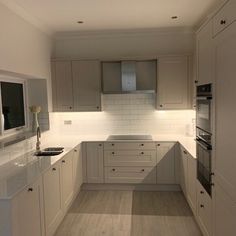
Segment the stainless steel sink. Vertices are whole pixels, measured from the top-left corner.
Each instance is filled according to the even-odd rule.
[[[64,151],[63,150],[61,151],[40,151],[35,153],[35,156],[55,156],[60,154]]]
[[[152,136],[150,135],[110,135],[107,139],[108,141],[112,141],[127,140],[134,140],[132,141],[139,140],[145,140],[149,141],[149,140],[151,141],[152,140]]]

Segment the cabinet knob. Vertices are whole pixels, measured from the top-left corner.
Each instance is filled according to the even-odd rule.
[[[57,171],[56,170],[55,166],[54,168],[52,168],[53,171]]]
[[[194,83],[197,84],[198,82],[198,80],[195,80]]]
[[[187,151],[185,150],[182,152],[185,154],[187,154]]]
[[[204,205],[202,204],[199,206],[202,208],[204,208]]]
[[[99,109],[99,106],[97,106],[97,109]]]
[[[113,143],[110,145],[114,146],[116,144]]]
[[[215,184],[213,183],[211,183],[211,185],[213,188]]]
[[[62,163],[65,163],[67,161],[63,160],[62,159]]]
[[[161,107],[163,107],[162,103],[160,106]]]
[[[157,144],[157,146],[160,146],[160,144]]]
[[[200,191],[200,194],[204,194],[204,191]]]
[[[221,20],[220,23],[221,25],[225,25],[226,24],[226,20]]]
[[[215,175],[213,171],[210,175],[213,176]]]
[[[112,171],[114,172],[116,169],[113,168]]]
[[[144,172],[146,170],[143,169],[140,171]]]
[[[71,105],[69,108],[70,109],[72,109]]]
[[[33,192],[33,188],[28,188],[28,192]]]
[[[144,153],[145,152],[141,152],[142,156]]]
[[[144,144],[140,144],[140,146],[144,146]]]
[[[102,145],[103,144],[99,144],[100,148]]]
[[[77,152],[77,149],[74,149],[74,152]]]
[[[113,156],[115,153],[116,152],[112,152]]]

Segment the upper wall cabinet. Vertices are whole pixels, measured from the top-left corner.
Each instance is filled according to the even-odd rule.
[[[77,111],[97,111],[101,110],[101,73],[100,62],[96,61],[73,61],[72,64],[73,91],[74,101],[74,110]]]
[[[202,29],[197,33],[196,47],[197,53],[197,84],[200,85],[211,83],[213,82],[213,49],[212,28],[212,21],[210,21],[205,25],[204,25]]]
[[[52,62],[52,83],[53,103],[53,110],[57,112],[66,111],[72,111],[73,109],[73,102],[72,83],[72,79],[71,62],[69,61],[56,61]]]
[[[174,57],[163,57],[158,60],[158,68],[157,91],[157,110],[164,109],[186,109],[190,108],[189,95],[189,60],[188,56],[176,56]]]
[[[78,111],[101,111],[101,76],[100,63],[97,61],[52,61],[52,80],[53,102],[53,110],[57,112]]]
[[[132,71],[132,76],[129,75],[130,79],[131,77],[135,78],[134,87],[137,87],[133,90],[128,92],[145,91],[155,91],[156,89],[156,77],[157,79],[156,72],[156,60],[146,60],[142,61],[132,61],[134,64],[135,69],[136,70]],[[124,70],[123,66],[122,68],[123,62],[120,61],[112,61],[110,62],[103,62],[102,65],[102,80],[103,84],[102,89],[103,93],[112,93],[110,94],[117,93],[124,93],[128,91],[126,90],[122,91],[122,81],[125,82],[125,78],[121,75],[126,73],[126,78],[127,80],[127,75],[128,70],[124,71]],[[124,62],[128,62],[129,61],[124,61]]]

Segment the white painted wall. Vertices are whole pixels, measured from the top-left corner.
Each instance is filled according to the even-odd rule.
[[[116,59],[121,58],[144,57],[149,57],[166,54],[188,54],[193,52],[194,39],[192,30],[186,29],[175,29],[171,28],[169,29],[155,30],[135,31],[111,32],[75,33],[59,34],[55,35],[55,43],[53,53],[53,57],[58,58],[63,58],[96,59]]]
[[[32,25],[0,3],[0,73],[7,72],[12,72],[18,75],[23,77],[25,75],[31,78],[38,78],[47,79],[48,83],[48,88],[49,98],[51,97],[50,80],[51,80],[50,69],[50,60],[52,48],[52,41],[51,37],[34,26]]]

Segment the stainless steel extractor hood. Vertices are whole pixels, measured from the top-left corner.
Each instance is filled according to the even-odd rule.
[[[136,62],[134,61],[122,61],[121,64],[121,79],[122,91],[125,92],[129,92],[136,91]]]

